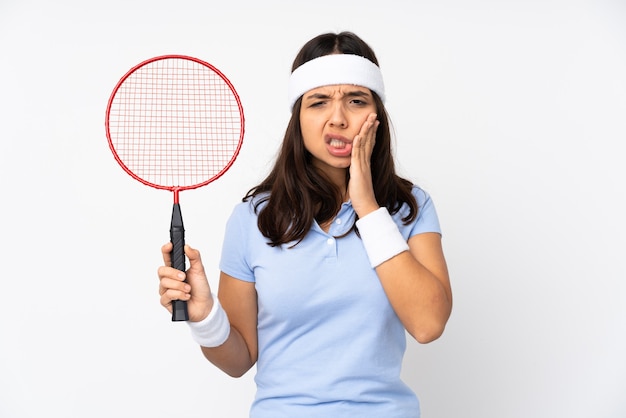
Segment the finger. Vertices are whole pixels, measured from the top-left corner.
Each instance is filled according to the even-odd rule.
[[[376,114],[372,113],[367,118],[364,122],[362,126],[358,135],[359,139],[357,146],[366,149],[372,148],[375,141],[375,134],[378,126],[378,122],[376,119]]]
[[[378,123],[375,119],[375,115],[372,113],[364,123],[359,133],[355,138],[353,142],[352,164],[358,164],[354,167],[359,167],[364,169],[369,166],[371,157],[375,143],[375,134]]]
[[[379,122],[376,118],[376,114],[371,114],[368,118],[366,122],[366,131],[363,138],[367,138],[363,145],[365,149],[369,150],[373,149],[375,142],[376,137],[376,133],[379,123]]]
[[[175,280],[182,282],[187,278],[185,273],[181,271],[168,266],[160,266],[157,271],[159,279],[169,278]]]
[[[360,134],[358,134],[354,137],[352,145],[352,155],[351,153],[352,161],[353,163],[360,158],[359,157],[359,156],[361,144],[361,138]]]
[[[180,292],[189,293],[191,292],[191,287],[188,283],[179,281],[181,280],[166,278],[162,278],[159,283],[159,293],[161,295],[169,290],[180,291]]]
[[[377,130],[379,125],[380,125],[380,121],[378,120],[377,119],[375,114],[372,114],[370,118],[370,122],[371,124],[369,128],[369,135],[371,135],[372,139],[375,139]]]
[[[372,124],[376,119],[376,114],[374,113],[370,113],[366,118],[363,123],[360,132],[360,134],[366,134],[369,129],[370,129]]]
[[[199,251],[193,248],[189,245],[185,245],[184,249],[185,253],[185,254],[190,261],[196,261],[196,260],[200,261],[201,257]]]
[[[188,293],[177,291],[169,289],[161,295],[160,300],[161,305],[168,309],[168,311],[172,312],[172,301],[179,300],[188,301],[192,296]]]
[[[375,113],[371,113],[373,114],[368,115],[362,126],[359,134],[365,137],[370,137],[375,133],[375,129],[373,129],[374,125],[377,120],[376,117],[377,117]]]
[[[168,243],[162,246],[161,249],[163,259],[164,263],[167,267],[171,265],[171,253],[173,248],[173,244],[169,241]]]
[[[202,262],[201,255],[199,251],[193,248],[188,245],[185,245],[185,254],[189,261],[190,269],[199,272],[204,272],[204,268]]]

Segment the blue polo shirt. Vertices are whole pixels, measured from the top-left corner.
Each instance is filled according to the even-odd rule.
[[[327,234],[315,223],[302,242],[294,247],[271,247],[259,231],[253,202],[242,202],[236,206],[227,223],[220,265],[222,271],[240,280],[255,283],[258,299],[258,355],[256,379],[257,393],[249,416],[255,418],[357,417],[362,418],[416,418],[420,415],[418,397],[400,380],[400,371],[406,344],[405,329],[393,310],[373,269],[360,239],[353,231],[344,236],[353,224],[356,216],[350,202],[343,203]],[[409,225],[403,225],[401,219],[409,212],[406,205],[393,217],[405,240],[418,233],[441,232],[436,211],[429,195],[417,186],[412,190],[418,201],[419,211],[417,219]]]

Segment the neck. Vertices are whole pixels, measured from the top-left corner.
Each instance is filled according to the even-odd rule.
[[[347,169],[340,168],[342,169],[325,170],[325,174],[328,176],[331,181],[338,189],[342,191],[342,199],[344,202],[348,199],[347,178]]]
[[[325,174],[331,182],[341,190],[347,190],[347,172],[349,168],[332,167],[327,165],[317,164],[314,163],[317,169]]]

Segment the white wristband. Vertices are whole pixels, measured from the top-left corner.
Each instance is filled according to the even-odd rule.
[[[407,243],[401,234],[395,222],[385,207],[382,207],[358,220],[356,223],[364,246],[372,267],[374,268],[398,254],[408,250],[409,248]]]
[[[207,317],[201,321],[197,322],[188,322],[191,332],[192,337],[196,343],[204,347],[216,347],[222,345],[227,339],[230,333],[230,324],[226,313],[219,302],[217,295],[212,294],[214,303],[211,311]]]

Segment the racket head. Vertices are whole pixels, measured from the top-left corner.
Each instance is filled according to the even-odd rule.
[[[148,59],[133,67],[122,77],[113,90],[106,109],[105,126],[109,146],[116,160],[126,172],[141,183],[155,188],[174,191],[177,197],[178,191],[200,187],[210,183],[223,175],[231,166],[237,157],[243,141],[245,121],[241,101],[231,82],[215,66],[196,58],[183,55],[164,55]]]

